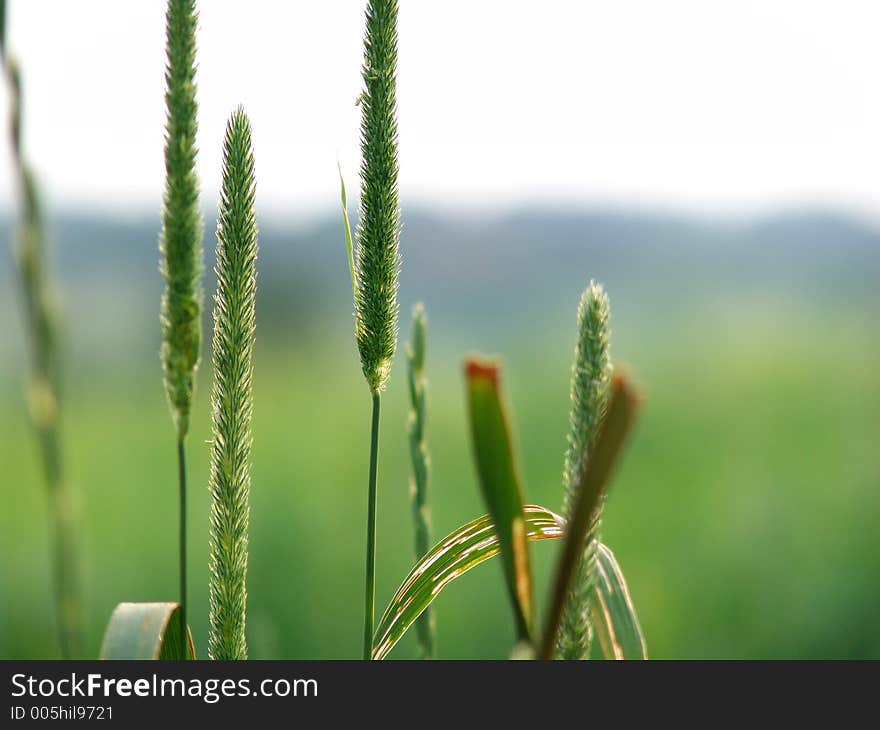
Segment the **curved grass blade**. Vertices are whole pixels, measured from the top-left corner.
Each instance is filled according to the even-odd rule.
[[[528,546],[523,509],[523,491],[515,458],[511,435],[500,391],[500,367],[499,363],[468,359],[465,366],[472,446],[482,494],[497,530],[505,578],[513,607],[518,640],[531,642],[533,630],[533,614],[532,591]]]
[[[146,602],[142,603],[124,602],[117,605],[109,621],[100,652],[100,658],[104,660],[167,660],[196,659],[192,636],[187,626],[187,656],[181,656],[180,617],[180,604],[171,602]]]
[[[353,297],[357,299],[357,288],[356,271],[353,250],[353,241],[348,211],[347,196],[345,184],[340,164],[337,162],[341,191],[341,203],[346,245],[349,266],[350,272]]]
[[[445,586],[466,572],[498,554],[500,550],[499,540],[490,517],[485,515],[458,528],[433,547],[415,566],[399,588],[379,622],[374,636],[372,660],[383,659]],[[542,540],[562,537],[565,525],[561,517],[540,506],[526,505],[524,509],[526,535],[529,540]]]
[[[596,569],[593,599],[590,604],[591,619],[604,657],[611,660],[647,660],[647,654],[644,637],[622,572],[613,553],[606,545],[599,543],[596,555]]]

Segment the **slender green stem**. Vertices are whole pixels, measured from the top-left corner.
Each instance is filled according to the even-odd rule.
[[[368,502],[365,597],[364,636],[363,659],[367,660],[371,659],[375,604],[375,572],[377,482],[380,402],[380,395],[377,391],[372,396],[372,416]]]
[[[52,550],[53,578],[61,654],[63,659],[75,659],[80,656],[81,632],[80,597],[78,575],[78,545],[75,509],[70,492],[62,477],[61,456],[58,433],[54,429],[41,432],[40,436],[49,500],[50,526]]]
[[[187,656],[187,534],[187,522],[186,469],[184,439],[179,437],[177,444],[179,475],[179,594],[181,630],[180,634],[181,648],[181,657]]]

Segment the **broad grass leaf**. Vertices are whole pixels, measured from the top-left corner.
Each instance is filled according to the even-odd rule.
[[[483,497],[496,528],[503,564],[504,573],[513,608],[518,639],[531,642],[533,630],[533,613],[532,590],[527,534],[523,509],[523,491],[515,458],[510,431],[500,392],[500,366],[496,363],[469,359],[465,364],[468,406],[473,452]]]
[[[606,659],[621,660],[632,659],[636,660],[647,659],[645,642],[635,609],[622,572],[612,551],[606,545],[599,543],[596,557],[596,570],[593,596],[590,607],[591,618],[603,655]]]
[[[196,658],[192,637],[187,626],[187,639],[188,655],[184,657],[180,652],[180,608],[178,603],[123,602],[117,605],[109,621],[100,652],[100,658],[106,660],[138,659],[143,660],[175,660]]]
[[[384,659],[417,618],[432,602],[445,586],[466,572],[498,554],[500,549],[499,539],[490,516],[484,515],[454,531],[434,546],[415,566],[397,591],[379,622],[374,637],[372,659]],[[539,506],[527,505],[524,510],[526,536],[530,540],[542,540],[562,537],[564,524],[563,519],[551,511]]]

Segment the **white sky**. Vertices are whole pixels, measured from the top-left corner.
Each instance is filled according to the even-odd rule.
[[[531,202],[638,204],[705,211],[733,211],[815,203],[848,206],[880,218],[880,4],[874,1],[742,0],[550,0],[523,2],[512,0],[401,0],[399,82],[401,188],[404,200],[440,204],[509,206]],[[353,103],[358,94],[364,0],[201,0],[199,37],[200,169],[205,205],[213,205],[219,182],[221,141],[227,114],[241,101],[253,119],[259,206],[276,213],[303,218],[338,204],[337,157],[352,191],[357,189],[359,113]],[[8,43],[22,64],[26,87],[26,146],[54,206],[158,210],[162,186],[164,1],[155,0],[8,0]],[[0,150],[0,208],[13,202],[8,147]]]

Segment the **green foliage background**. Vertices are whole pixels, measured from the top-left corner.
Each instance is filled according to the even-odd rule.
[[[669,269],[599,229],[554,228],[554,218],[516,223],[519,239],[504,235],[505,262],[492,254],[498,222],[479,223],[482,237],[448,236],[440,224],[426,227],[412,214],[403,239],[402,311],[424,296],[431,327],[428,368],[434,538],[483,512],[467,438],[461,358],[474,350],[498,353],[505,361],[505,385],[529,500],[559,509],[577,298],[591,276],[605,281],[611,299],[614,360],[631,364],[648,400],[606,506],[602,532],[625,571],[652,657],[880,657],[880,451],[877,446],[880,399],[876,237],[845,248],[852,234],[835,225],[822,246],[799,235],[774,265],[766,246],[725,248],[708,239],[683,254],[659,222],[645,228]],[[351,334],[350,284],[337,215],[331,216],[326,240],[315,231],[281,234],[267,225],[261,252],[255,361],[248,640],[252,658],[354,658],[360,652],[363,578],[363,477],[369,453],[362,426],[370,418]],[[69,330],[64,429],[70,472],[82,500],[88,654],[95,657],[108,616],[119,601],[176,599],[176,464],[161,380],[154,363],[160,337],[154,307],[162,283],[154,262],[156,220],[74,235],[73,223],[56,223],[58,272]],[[56,656],[49,590],[45,496],[20,386],[24,363],[8,266],[0,263],[0,489],[0,658],[40,658]],[[400,355],[384,401],[377,608],[380,613],[412,563],[405,363]],[[500,568],[489,563],[444,590],[436,604],[438,656],[467,658],[507,656],[513,635]],[[190,448],[190,613],[199,656],[207,649],[209,403],[211,368],[203,366],[194,404]],[[538,606],[546,607],[548,572],[557,544],[532,545]],[[415,657],[414,631],[391,656]],[[113,256],[141,255],[135,266]]]

